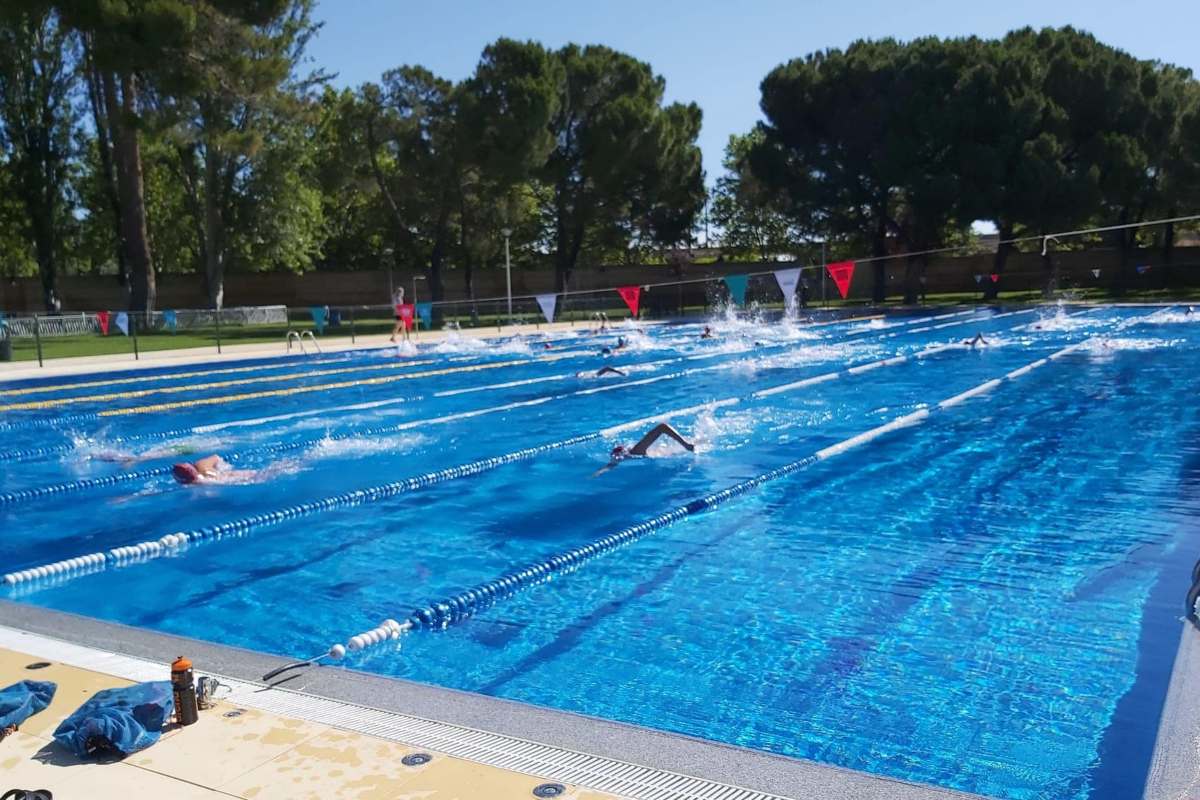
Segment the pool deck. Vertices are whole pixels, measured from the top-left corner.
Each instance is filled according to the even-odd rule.
[[[1155,750],[1143,796],[1144,800],[1200,800],[1200,630],[1185,622],[1160,723]]]
[[[36,360],[26,361],[0,362],[0,381],[75,375],[102,372],[152,370],[181,366],[219,362],[235,363],[241,361],[275,357],[298,356],[298,351],[288,353],[284,344],[278,342],[224,345],[219,354],[214,346],[144,351],[136,361],[132,353],[70,357],[47,359],[44,367],[39,367]],[[473,339],[483,339],[542,333],[560,333],[587,329],[586,323],[563,323],[509,326],[500,330],[493,328],[476,328],[457,331],[422,331],[410,338],[414,345],[424,345],[441,341],[452,336]],[[393,346],[385,334],[359,336],[352,342],[350,336],[324,336],[319,341],[321,353],[326,355],[357,350],[374,350]],[[658,324],[647,320],[643,325]]]
[[[285,663],[285,659],[0,600],[0,686],[29,677],[56,679],[58,672],[23,670],[29,658],[51,661],[74,681],[41,725],[24,727],[16,753],[24,788],[63,787],[63,796],[87,771],[106,770],[113,786],[143,779],[143,771],[188,784],[187,792],[164,792],[158,797],[328,797],[516,800],[531,797],[534,786],[550,781],[569,787],[564,797],[592,800],[977,800],[976,796],[554,710],[334,667],[308,668],[267,689],[259,676]],[[183,653],[196,664],[197,674],[214,675],[235,688],[219,710],[246,709],[248,729],[234,728],[215,712],[205,712],[202,724],[171,733],[165,741],[119,765],[81,766],[48,743],[48,730],[93,691],[127,681],[166,678],[170,661]],[[397,760],[414,749],[433,754],[441,769],[412,773]],[[0,784],[16,780],[8,777],[8,743],[0,746]],[[296,776],[303,776],[305,793],[295,790]],[[347,755],[348,751],[378,753],[370,757]],[[344,782],[332,791],[327,780]],[[138,768],[119,773],[113,766]]]

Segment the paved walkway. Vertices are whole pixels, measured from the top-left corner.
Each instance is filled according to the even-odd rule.
[[[401,759],[418,751],[408,746],[325,725],[284,718],[263,711],[222,704],[201,713],[200,722],[186,728],[172,727],[155,746],[120,761],[103,763],[82,762],[52,740],[52,733],[61,721],[98,690],[128,685],[129,681],[96,672],[55,663],[41,669],[29,669],[39,658],[12,650],[0,649],[0,687],[23,679],[50,680],[59,686],[52,705],[26,722],[18,732],[0,742],[0,795],[10,789],[49,789],[55,797],[122,800],[130,798],[169,798],[173,800],[212,800],[216,798],[242,798],[246,800],[327,800],[331,798],[365,800],[463,800],[474,797],[492,800],[526,800],[546,780],[424,750],[433,759],[419,766],[405,766]],[[568,800],[616,800],[613,795],[567,786]],[[164,662],[163,677],[167,679],[169,668]]]
[[[189,348],[143,352],[136,361],[131,353],[49,359],[42,368],[34,361],[0,362],[0,381],[108,372],[158,369],[202,363],[223,363],[288,355],[284,344],[276,342],[224,346],[219,355],[214,347]],[[587,330],[586,324],[559,323],[511,326],[500,330],[493,328],[479,328],[456,331],[423,331],[413,336],[411,341],[418,346],[453,338],[482,339],[539,333],[558,333]],[[392,346],[386,335],[360,336],[352,343],[349,336],[323,337],[318,341],[324,354],[357,350],[377,349]]]

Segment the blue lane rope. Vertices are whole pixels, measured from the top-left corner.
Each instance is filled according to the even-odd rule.
[[[169,534],[158,539],[89,554],[3,575],[3,582],[10,585],[71,573],[106,563],[124,564],[130,560],[169,552],[193,543],[243,535],[251,530],[326,511],[378,501],[452,480],[480,474],[504,465],[531,458],[549,451],[599,439],[602,433],[594,432],[508,453],[366,489],[355,490],[273,511],[186,532]]]

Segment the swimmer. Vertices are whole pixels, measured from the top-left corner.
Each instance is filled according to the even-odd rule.
[[[1189,305],[1185,312],[1185,316],[1192,316],[1195,312],[1195,306]]]
[[[213,454],[193,462],[183,462],[175,464],[172,468],[172,475],[178,483],[185,485],[204,483],[253,483],[273,477],[280,471],[273,466],[262,470],[241,470],[235,469],[219,455]]]
[[[714,338],[713,332],[710,326],[705,325],[699,339],[710,339]]]
[[[976,347],[980,345],[984,346],[988,346],[988,342],[983,337],[981,331],[972,339],[966,339],[962,340],[962,344],[968,346],[972,349],[976,349]]]
[[[616,368],[608,366],[605,366],[595,372],[593,377],[602,377],[608,374],[612,374],[624,377],[628,374],[627,373]],[[579,372],[575,374],[578,379],[586,376],[586,373]]]
[[[660,423],[643,436],[638,442],[631,447],[618,445],[611,450],[609,463],[595,472],[592,477],[595,477],[617,466],[621,461],[635,457],[646,457],[648,449],[660,438],[664,436],[672,438],[689,452],[695,452],[695,446],[686,440],[673,427],[666,423]]]

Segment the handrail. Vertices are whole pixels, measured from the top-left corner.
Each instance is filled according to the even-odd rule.
[[[301,350],[307,354],[303,347],[303,341],[305,336],[307,336],[319,355],[322,351],[319,344],[316,339],[314,333],[311,331],[307,330],[299,333],[299,338],[301,342]]]
[[[303,340],[300,334],[293,330],[288,330],[286,334],[286,352],[290,354],[292,351],[292,341],[294,336],[301,353],[307,354],[304,345]]]

